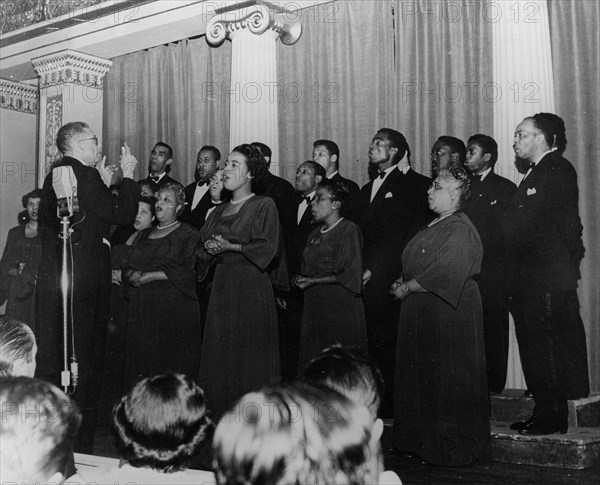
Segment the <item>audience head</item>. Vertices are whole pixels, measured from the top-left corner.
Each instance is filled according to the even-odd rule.
[[[167,373],[143,379],[132,388],[113,409],[113,434],[116,448],[121,458],[133,467],[153,469],[165,473],[169,473],[184,470],[189,466],[190,461],[199,450],[211,425],[206,413],[206,405],[203,390],[186,375]]]
[[[173,153],[171,146],[159,140],[155,145],[150,155],[149,164],[149,169],[150,175],[158,176],[166,172],[166,173],[170,172],[172,163]]]
[[[234,192],[246,184],[250,183],[250,190],[254,193],[261,192],[268,171],[266,162],[260,151],[250,144],[243,144],[234,148],[229,157],[224,172],[224,188]]]
[[[210,180],[209,185],[209,190],[212,202],[218,202],[226,199],[225,195],[229,193],[229,191],[224,190],[223,179],[223,170],[219,169],[213,176]]]
[[[24,209],[26,209],[27,221],[38,221],[38,212],[40,203],[42,198],[43,190],[38,188],[26,194],[22,198],[22,204]]]
[[[296,172],[295,187],[296,192],[306,196],[316,190],[317,185],[326,179],[326,171],[321,165],[311,160],[307,160],[299,166]]]
[[[470,180],[464,168],[460,167],[452,167],[441,171],[432,183],[428,190],[428,196],[429,208],[434,212],[440,215],[456,211],[464,206],[470,197]]]
[[[219,163],[221,159],[221,153],[216,147],[207,145],[201,148],[197,155],[195,178],[197,182],[209,182],[219,168]]]
[[[33,332],[29,326],[23,322],[13,319],[2,318],[0,321],[0,376],[8,375],[33,377],[36,369],[36,362],[37,346],[35,337]]]
[[[330,140],[322,139],[314,142],[313,147],[313,161],[320,164],[326,171],[331,165],[336,171],[339,165],[339,155],[340,153],[338,145],[334,142]]]
[[[0,377],[0,404],[2,412],[0,423],[0,474],[3,483],[62,483],[66,477],[68,464],[73,452],[73,444],[81,422],[81,416],[75,404],[61,391],[51,384],[40,380],[22,376]]]
[[[467,153],[464,165],[469,172],[476,174],[481,174],[489,168],[494,166],[498,157],[498,146],[496,142],[492,137],[482,134],[477,134],[470,137],[467,144]]]
[[[213,442],[215,475],[218,485],[299,484],[335,483],[354,484],[373,484],[378,482],[381,467],[379,443],[371,440],[371,417],[365,407],[351,401],[333,389],[318,389],[298,383],[269,386],[243,396],[229,413],[224,415],[216,429]]]
[[[65,124],[59,130],[57,134],[56,145],[63,155],[75,158],[87,166],[95,166],[100,160],[101,147],[98,142],[98,139],[87,123],[77,121]]]
[[[142,197],[150,197],[155,198],[155,185],[154,183],[144,179],[144,180],[137,181],[140,187]]]
[[[441,170],[448,169],[451,167],[462,167],[466,157],[466,148],[462,140],[451,136],[440,136],[436,141],[432,148],[431,153],[432,171],[435,177],[437,176]]]
[[[138,231],[152,226],[155,220],[156,213],[155,208],[156,197],[148,197],[142,196],[138,202],[138,209],[136,217],[133,225],[136,231]]]
[[[410,161],[410,148],[403,134],[395,130],[388,128],[380,128],[374,137],[369,147],[369,159],[370,163],[376,165],[381,169],[385,169],[397,164],[406,156],[408,164]]]
[[[369,410],[375,422],[384,391],[384,382],[379,368],[358,348],[336,344],[325,349],[312,359],[304,370],[303,375],[305,382],[317,386],[326,386],[334,389],[353,401],[363,405]]]
[[[156,218],[161,225],[176,220],[178,216],[182,213],[185,206],[185,193],[183,185],[178,182],[168,182],[158,189],[156,193],[155,212]]]
[[[272,151],[270,147],[265,144],[261,142],[252,142],[251,145],[255,147],[261,154],[265,160],[268,169],[270,166],[272,155]]]
[[[349,202],[350,196],[349,188],[343,183],[330,180],[325,178],[321,182],[317,187],[316,195],[313,199],[311,204],[312,208],[313,222],[324,222],[330,214],[337,211],[340,216],[345,216],[345,210]]]

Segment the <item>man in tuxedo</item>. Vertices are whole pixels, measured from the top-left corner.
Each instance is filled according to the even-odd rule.
[[[516,190],[516,185],[509,180],[495,173],[494,169],[498,156],[498,147],[496,141],[487,135],[477,134],[468,139],[465,167],[471,175],[471,197],[465,208],[465,212],[475,225],[480,235],[484,251],[480,274],[477,280],[481,295],[484,321],[484,338],[486,355],[488,388],[492,393],[501,393],[506,383],[509,341],[509,320],[507,295],[508,283],[506,248],[499,226],[500,215],[507,205]]]
[[[322,139],[314,142],[313,147],[313,161],[321,165],[326,171],[326,178],[344,184],[348,189],[350,193],[350,197],[347,206],[344,210],[344,216],[355,221],[357,217],[356,210],[356,201],[361,188],[352,180],[342,177],[339,171],[339,159],[340,153],[338,145],[334,142],[330,140]]]
[[[137,212],[140,187],[132,178],[137,162],[126,146],[122,150],[120,164],[123,174],[119,195],[113,195],[108,187],[116,166],[107,166],[101,161],[97,137],[85,122],[73,122],[60,127],[55,144],[64,156],[54,167],[71,167],[77,181],[78,209],[71,218],[72,304],[73,341],[79,368],[79,381],[73,396],[82,411],[83,418],[81,431],[78,437],[77,452],[92,453],[94,428],[97,414],[108,319],[111,277],[109,237],[111,224],[124,225],[133,223]],[[63,360],[61,286],[61,241],[58,236],[60,220],[57,216],[57,199],[53,186],[54,173],[50,172],[45,179],[39,214],[42,238],[42,257],[39,270],[38,297],[39,318],[38,327],[38,376],[59,386]]]
[[[514,423],[510,427],[527,436],[567,431],[567,400],[585,397],[589,394],[589,387],[585,331],[579,312],[577,289],[580,276],[579,267],[584,251],[582,240],[582,225],[579,217],[577,175],[571,163],[562,156],[566,145],[565,127],[562,118],[550,113],[539,113],[523,120],[516,128],[513,145],[516,156],[529,161],[530,167],[510,203],[503,227],[506,241],[512,260],[513,277],[511,287],[510,311],[513,315],[524,375],[535,402],[533,414],[527,421]]]
[[[359,224],[363,234],[363,258],[365,269],[363,294],[370,356],[374,359],[382,371],[387,391],[381,409],[382,417],[393,416],[393,390],[396,341],[400,304],[392,299],[389,293],[392,284],[402,273],[401,255],[407,243],[423,225],[433,218],[427,206],[427,191],[431,181],[410,168],[410,150],[404,135],[392,129],[383,128],[376,133],[369,147],[369,164],[377,169],[378,175],[361,189],[358,199]]]
[[[294,228],[290,242],[286,248],[288,271],[290,278],[300,273],[301,268],[302,254],[307,242],[308,236],[314,227],[312,220],[311,203],[315,196],[318,184],[325,178],[326,174],[324,168],[310,159],[299,166],[296,173],[295,188],[297,195],[294,217]],[[303,308],[303,294],[301,290],[294,286],[286,299],[287,311],[282,334],[282,363],[283,378],[292,379],[296,377],[298,368],[300,330]]]
[[[211,195],[209,189],[209,182],[218,170],[221,157],[221,153],[216,147],[207,145],[203,147],[198,151],[195,172],[195,182],[185,187],[186,204],[180,218],[182,221],[193,225],[199,229],[204,225],[207,213],[213,206],[211,202]]]
[[[445,135],[439,137],[434,144],[431,151],[432,174],[435,179],[441,170],[449,169],[451,167],[462,167],[466,156],[466,148],[462,140],[455,137]]]
[[[169,145],[161,141],[158,141],[151,152],[149,162],[149,176],[142,181],[153,182],[156,191],[169,182],[178,182],[167,174],[171,171],[171,166],[173,159],[173,150]]]

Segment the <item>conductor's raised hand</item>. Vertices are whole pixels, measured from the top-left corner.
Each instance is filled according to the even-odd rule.
[[[126,142],[121,148],[120,166],[123,172],[123,178],[133,178],[133,175],[138,163],[136,157],[132,154],[130,149]]]

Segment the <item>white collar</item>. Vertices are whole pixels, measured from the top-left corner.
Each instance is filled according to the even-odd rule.
[[[331,173],[331,174],[326,176],[327,179],[332,179],[335,175],[339,173],[339,172],[337,169],[335,172]]]
[[[487,168],[485,171],[480,174],[478,174],[480,177],[481,181],[483,181],[491,171],[492,169],[492,167]]]

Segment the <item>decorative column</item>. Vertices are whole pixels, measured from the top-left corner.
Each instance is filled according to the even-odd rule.
[[[275,174],[279,174],[278,92],[276,64],[276,42],[278,38],[286,45],[294,44],[301,36],[302,28],[299,21],[292,23],[286,20],[299,18],[276,5],[261,1],[243,2],[243,9],[238,5],[217,9],[216,14],[207,25],[206,32],[207,41],[213,45],[220,45],[228,37],[232,43],[232,62],[230,92],[230,149],[242,143],[258,141],[268,144],[273,153],[270,170]]]
[[[74,121],[82,121],[87,123],[98,137],[102,136],[103,114],[103,80],[106,73],[112,65],[112,61],[72,50],[66,50],[31,60],[39,78],[40,102],[38,176],[38,185],[42,184],[51,164],[61,156],[55,144],[57,131],[63,124]]]
[[[494,137],[498,144],[499,154],[495,171],[518,184],[523,177],[514,166],[513,138],[516,126],[525,118],[541,111],[555,112],[554,90],[549,25],[546,0],[523,2],[493,2],[487,7],[484,16],[492,23],[494,93],[489,92],[493,102]],[[510,325],[507,388],[527,388],[523,376],[513,321],[511,316]]]

